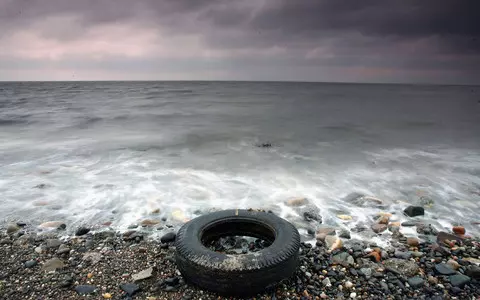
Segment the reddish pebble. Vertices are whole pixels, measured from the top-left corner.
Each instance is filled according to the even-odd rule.
[[[102,224],[104,226],[109,226],[113,223],[109,221]]]
[[[466,232],[464,227],[462,226],[454,226],[452,229],[453,232],[458,235],[464,235],[465,233]]]
[[[380,262],[381,257],[379,253],[374,251],[370,252],[366,257],[368,257],[375,261],[376,262]]]
[[[419,245],[419,241],[418,239],[413,237],[409,237],[408,239],[407,237],[407,244],[412,247],[417,247]]]

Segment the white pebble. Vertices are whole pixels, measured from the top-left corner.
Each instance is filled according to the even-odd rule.
[[[356,294],[356,293],[352,292],[350,295],[350,298],[354,299],[354,297],[355,299],[357,295]]]
[[[349,281],[348,281],[346,282],[345,283],[345,288],[349,289],[353,287],[353,283]]]

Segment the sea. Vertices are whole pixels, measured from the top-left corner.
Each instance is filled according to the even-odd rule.
[[[352,231],[352,237],[382,242],[388,239],[389,232],[378,235],[369,230],[354,230],[363,226],[368,228],[380,213],[392,213],[391,221],[411,221],[402,211],[409,205],[425,205],[425,215],[415,219],[432,225],[438,230],[450,231],[452,225],[463,225],[470,235],[480,234],[480,206],[480,86],[267,82],[250,82],[153,81],[149,82],[0,82],[0,222],[23,221],[35,227],[47,221],[64,221],[70,234],[82,224],[100,230],[106,226],[122,232],[147,219],[158,225],[144,229],[162,233],[202,214],[221,209],[237,208],[270,210],[295,224],[306,241],[310,232],[326,225]],[[306,198],[310,210],[316,210],[322,221],[306,222],[302,208],[288,206],[288,199]],[[349,201],[353,192],[382,200],[366,205]],[[416,235],[415,229],[404,227],[405,234]]]

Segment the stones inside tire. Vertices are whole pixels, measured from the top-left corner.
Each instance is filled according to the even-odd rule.
[[[271,213],[247,210],[224,210],[201,216],[194,219],[183,225],[178,232],[176,240],[176,260],[177,266],[185,280],[200,287],[223,295],[242,296],[248,296],[255,295],[270,288],[274,288],[279,282],[292,276],[299,265],[299,258],[300,236],[296,228],[289,222]],[[272,245],[257,252],[235,255],[231,255],[213,251],[205,246],[223,236],[250,236],[268,241]]]

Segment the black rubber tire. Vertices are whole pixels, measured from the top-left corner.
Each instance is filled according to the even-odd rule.
[[[273,287],[283,280],[291,277],[299,266],[299,259],[300,236],[296,228],[290,223],[272,213],[247,210],[224,210],[198,217],[184,224],[177,233],[176,242],[176,260],[177,266],[186,281],[205,289],[222,295],[241,296],[251,296]],[[270,246],[257,252],[238,255],[229,255],[213,251],[203,245],[202,240],[209,240],[223,236],[236,236],[254,236],[272,242]]]

